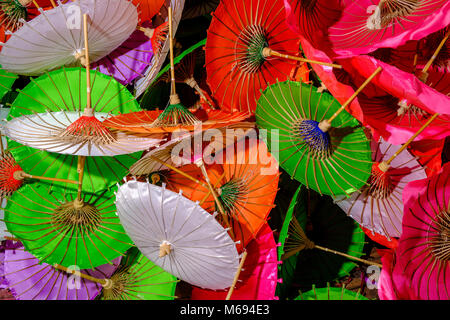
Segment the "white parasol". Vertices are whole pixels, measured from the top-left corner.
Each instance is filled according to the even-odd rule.
[[[116,203],[118,215],[127,233],[141,252],[153,262],[178,278],[193,285],[206,289],[219,290],[229,288],[232,284],[239,267],[239,256],[235,244],[226,231],[215,219],[215,214],[211,215],[195,203],[182,196],[181,192],[177,194],[162,187],[136,181],[130,181],[120,187],[117,193]]]
[[[38,75],[61,66],[72,66],[80,63],[85,65],[84,54],[85,49],[83,36],[84,32],[82,16],[87,13],[90,18],[88,29],[89,33],[90,59],[93,63],[109,54],[126,40],[136,29],[138,21],[138,14],[137,9],[129,0],[79,0],[63,4],[59,3],[56,8],[42,12],[39,16],[28,22],[23,21],[23,27],[11,34],[10,39],[4,44],[0,56],[0,64],[6,70],[17,74],[28,75]]]

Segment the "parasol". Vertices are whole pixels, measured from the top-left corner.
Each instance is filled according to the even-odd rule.
[[[240,275],[238,283],[232,295],[233,300],[275,300],[275,291],[277,284],[277,271],[278,261],[276,251],[276,245],[272,231],[268,225],[265,225],[255,239],[250,242],[246,249],[248,254],[243,266],[243,269]],[[226,300],[227,292],[207,290],[194,287],[192,291],[191,300]]]
[[[137,9],[131,2],[124,0],[81,0],[74,3],[62,4],[53,9],[44,11],[37,17],[29,22],[25,22],[22,28],[12,34],[10,39],[4,44],[0,56],[0,63],[4,69],[14,73],[26,75],[38,75],[61,66],[72,66],[78,64],[86,64],[85,57],[85,48],[83,44],[83,38],[84,28],[81,19],[83,14],[90,14],[89,29],[90,60],[95,62],[110,53],[126,40],[136,29],[138,18]]]
[[[68,267],[76,264],[80,269],[91,269],[104,264],[110,263],[114,259],[124,254],[132,244],[125,232],[116,214],[114,190],[106,191],[96,194],[84,194],[78,200],[77,193],[65,193],[61,191],[50,192],[48,188],[40,184],[28,184],[17,191],[9,198],[5,211],[5,222],[9,231],[22,242],[26,250],[32,254],[42,262],[52,264],[56,263]]]
[[[358,121],[345,111],[345,107],[349,104],[358,93],[357,92],[341,106],[331,95],[323,92],[319,93],[315,87],[297,82],[278,82],[267,89],[259,100],[256,112],[257,127],[268,130],[267,141],[273,141],[268,147],[279,150],[278,160],[281,167],[287,171],[291,176],[305,185],[323,194],[334,195],[349,195],[365,185],[370,175],[372,165],[370,145],[364,132]],[[368,78],[365,85],[372,79]],[[333,129],[330,125],[334,120]]]
[[[151,19],[159,13],[165,2],[165,0],[132,0],[132,3],[138,8],[139,14],[139,20],[142,22],[150,21]]]
[[[166,59],[166,57],[170,49],[170,41],[165,37],[162,39],[158,39],[158,49],[153,45],[155,51],[155,55],[150,66],[149,66],[145,72],[144,77],[137,79],[135,86],[135,97],[139,97],[150,87],[158,73],[162,67]],[[167,26],[169,12],[169,7],[171,7],[174,14],[171,20],[172,24],[173,34],[175,34],[182,16],[185,0],[165,0],[164,3],[159,12],[156,19],[153,19],[153,27],[157,29],[154,31],[158,30],[162,32],[161,28],[166,29],[162,26]]]
[[[0,67],[0,102],[3,97],[4,97],[6,93],[10,91],[14,83],[18,77],[18,76],[12,73],[8,72],[4,70]]]
[[[256,103],[260,95],[260,89],[265,89],[268,83],[273,84],[277,78],[283,81],[289,79],[291,71],[299,62],[322,63],[315,61],[307,60],[297,56],[299,52],[299,41],[293,32],[289,30],[285,22],[284,6],[282,1],[257,0],[245,1],[227,0],[221,2],[214,14],[208,33],[206,47],[206,61],[207,81],[212,91],[212,96],[224,110],[245,112],[251,114],[255,113]],[[339,67],[336,65],[326,64],[330,66]]]
[[[48,115],[58,112],[62,114],[70,114],[80,116],[87,103],[86,80],[87,72],[82,68],[62,68],[32,80],[20,93],[12,105],[10,118],[25,117],[38,117],[35,113],[42,114],[49,111]],[[26,172],[33,175],[51,177],[59,177],[71,180],[78,180],[78,175],[74,166],[76,160],[75,156],[50,153],[46,151],[41,151],[10,141],[9,148],[17,162]],[[139,108],[133,96],[121,85],[113,79],[97,71],[91,71],[91,97],[92,105],[97,112],[105,114],[110,113],[115,114],[122,112],[137,111]],[[123,178],[132,164],[140,157],[139,153],[113,157],[90,157],[86,159],[85,173],[88,178],[83,181],[83,190],[96,192],[105,189]],[[54,185],[72,188],[69,184],[54,183]],[[126,144],[127,138],[123,136]],[[65,147],[59,147],[60,151]],[[106,150],[99,154],[103,155]]]
[[[403,221],[403,231],[396,254],[396,265],[393,273],[394,281],[401,292],[406,292],[411,299],[430,300],[449,299],[450,285],[447,275],[449,271],[449,228],[450,222],[448,189],[450,173],[450,166],[447,162],[439,173],[427,179],[411,182],[405,189],[403,195],[405,206]]]
[[[378,234],[385,236],[390,240],[391,237],[400,237],[403,212],[403,207],[402,194],[405,187],[409,182],[426,178],[425,171],[415,158],[406,150],[401,151],[392,161],[387,167],[385,165],[390,158],[399,151],[401,147],[388,144],[382,138],[377,142],[372,140],[372,159],[374,162],[373,170],[368,182],[370,186],[366,186],[359,192],[355,192],[350,198],[340,199],[336,199],[336,203],[340,206],[341,209],[363,226]]]
[[[185,198],[181,195],[165,189],[165,184],[162,188],[150,184],[134,181],[130,181],[120,187],[117,196],[116,204],[121,223],[136,245],[147,258],[171,274],[184,281],[199,287],[215,290],[225,289],[231,286],[235,275],[238,269],[239,259],[235,244],[227,233],[215,219],[215,215],[210,215],[197,204]]]
[[[349,300],[369,300],[361,294],[359,289],[356,293],[352,291],[346,289],[343,283],[342,288],[332,287],[327,282],[327,287],[323,288],[318,288],[314,285],[312,286],[312,290],[303,293],[300,291],[300,295],[293,300],[342,300],[340,301]]]
[[[306,199],[307,205],[298,207],[297,213],[299,218],[285,219],[284,225],[288,225],[288,237],[279,249],[283,251],[282,261],[297,256],[296,267],[292,281],[291,289],[297,286],[307,287],[315,283],[321,285],[327,281],[331,281],[346,276],[356,265],[353,261],[361,262],[367,264],[377,264],[360,258],[364,245],[365,235],[356,222],[347,216],[335,205],[329,197],[323,197],[319,199],[318,194],[312,193],[310,198]],[[302,216],[306,216],[310,214],[310,225],[304,231],[299,222]]]
[[[109,279],[112,283],[106,288],[104,288],[100,299],[103,300],[173,300],[175,292],[176,285],[178,281],[174,276],[169,274],[149,260],[136,248],[132,248],[127,253],[118,269]]]
[[[91,300],[95,299],[103,287],[97,283],[83,279],[84,278],[75,279],[65,272],[57,269],[47,263],[42,263],[22,247],[18,248],[5,250],[5,259],[4,263],[5,273],[4,275],[8,286],[16,300]],[[116,258],[111,265],[107,264],[91,270],[79,270],[84,274],[92,277],[103,278],[109,278],[118,267],[121,258]]]
[[[369,53],[381,47],[395,47],[403,44],[409,40],[418,40],[448,25],[450,21],[449,8],[450,4],[444,0],[401,1],[393,0],[364,0],[360,1],[350,0],[344,0],[341,7],[342,13],[339,21],[328,29],[329,38],[334,52],[341,57],[346,57]]]

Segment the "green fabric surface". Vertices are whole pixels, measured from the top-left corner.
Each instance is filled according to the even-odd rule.
[[[10,73],[2,69],[1,70],[1,65],[0,67],[0,100],[4,97],[6,93],[8,93],[11,89],[14,83],[18,78],[18,76],[12,73]]]
[[[358,292],[354,292],[346,289],[332,287],[328,286],[324,288],[316,288],[313,285],[313,289],[307,292],[301,294],[293,300],[370,300]]]

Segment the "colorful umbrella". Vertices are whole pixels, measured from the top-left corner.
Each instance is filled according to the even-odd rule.
[[[6,249],[5,254],[4,267],[5,271],[4,275],[8,286],[16,300],[92,300],[96,298],[102,290],[102,286],[97,283],[86,280],[82,278],[77,279],[62,271],[55,268],[51,265],[41,262],[22,247],[14,249]],[[100,278],[109,278],[119,266],[120,258],[117,258],[110,264],[103,265],[92,270],[80,270],[80,272],[89,276]]]
[[[165,2],[165,0],[132,0],[133,4],[138,8],[139,14],[139,20],[143,22],[149,21],[155,16],[159,13]]]
[[[304,293],[300,292],[299,291],[300,295],[293,300],[342,300],[340,301],[349,300],[370,300],[360,294],[360,289],[356,293],[345,288],[345,285],[342,286],[342,288],[330,287],[330,283],[327,283],[327,287],[323,288],[318,288],[314,285],[312,286],[312,290],[308,291]]]
[[[151,66],[145,71],[145,76],[137,80],[135,84],[135,97],[141,96],[150,86],[165,62],[168,53],[170,49],[169,39],[165,37],[162,44],[157,44],[162,47],[159,51],[155,48],[155,56],[153,57]],[[171,7],[174,13],[172,21],[173,29],[173,33],[175,34],[182,16],[185,0],[165,0],[163,5],[160,10],[158,16],[153,21],[153,27],[157,28],[162,25],[167,24],[168,18],[168,8]]]
[[[372,159],[374,162],[374,168],[369,179],[369,185],[364,187],[359,191],[352,194],[350,198],[338,198],[336,201],[340,208],[360,224],[374,232],[386,236],[389,241],[391,237],[400,237],[403,212],[403,207],[402,194],[404,189],[409,182],[426,178],[425,170],[407,150],[403,150],[391,163],[388,169],[383,174],[381,163],[385,163],[395,154],[399,151],[400,146],[390,145],[381,139],[377,142],[372,140]]]
[[[450,222],[449,205],[449,190],[450,164],[446,163],[438,174],[427,179],[412,182],[404,189],[403,198],[405,208],[403,222],[403,231],[396,254],[396,264],[393,275],[396,286],[399,290],[403,287],[411,299],[430,300],[443,299],[450,300],[450,283],[447,276],[450,272],[449,257],[449,238],[448,240]]]
[[[322,285],[329,281],[344,277],[356,266],[354,261],[370,264],[376,264],[361,258],[364,245],[365,235],[356,222],[344,214],[328,197],[319,199],[317,194],[312,193],[311,198],[307,200],[307,206],[300,206],[297,214],[307,216],[309,211],[311,224],[307,227],[305,232],[294,215],[291,220],[285,219],[284,223],[289,226],[287,239],[280,249],[284,252],[282,257],[283,261],[290,257],[297,256],[296,268],[293,276],[291,289],[298,287],[308,287],[314,283]]]
[[[364,132],[358,121],[344,110],[347,103],[341,106],[332,96],[324,92],[318,93],[316,87],[296,82],[287,81],[277,83],[266,89],[259,101],[256,113],[256,122],[259,128],[268,130],[266,140],[270,149],[275,148],[279,153],[277,158],[281,167],[287,171],[291,176],[305,185],[321,193],[335,196],[344,194],[349,195],[365,185],[370,175],[372,165],[370,145]],[[334,128],[327,131],[330,127],[330,121],[324,119],[334,119]]]
[[[185,8],[183,14],[183,19],[192,19],[203,15],[207,15],[211,13],[216,9],[220,2],[220,0],[187,0]]]
[[[124,254],[132,244],[125,232],[116,214],[114,190],[106,191],[96,194],[83,194],[79,202],[76,193],[64,193],[60,191],[50,192],[48,188],[40,184],[28,184],[17,191],[9,198],[5,211],[5,220],[8,230],[24,244],[26,250],[33,254],[39,261],[51,264],[57,263],[66,267],[76,265],[81,269],[91,269],[107,263]]]
[[[221,2],[214,14],[208,33],[206,47],[206,61],[207,81],[212,91],[212,96],[224,110],[245,112],[251,114],[255,112],[257,99],[259,98],[261,89],[265,89],[268,84],[274,83],[277,78],[281,81],[289,79],[291,71],[297,63],[295,60],[305,62],[306,60],[295,56],[299,51],[299,42],[293,32],[289,30],[285,22],[284,6],[282,1],[255,0],[247,1],[226,0]]]
[[[86,84],[86,71],[82,68],[62,68],[35,79],[22,90],[12,105],[11,109],[10,118],[25,116],[30,116],[36,113],[65,111],[67,113],[78,113],[85,109],[87,101]],[[16,161],[27,173],[38,176],[53,177],[58,177],[70,180],[78,180],[78,174],[76,168],[76,156],[56,154],[30,148],[11,141],[8,146]],[[113,113],[136,111],[139,109],[138,104],[126,88],[113,79],[97,71],[91,71],[91,93],[92,105],[98,113]],[[85,173],[87,178],[83,182],[83,190],[89,192],[98,192],[114,184],[126,175],[129,167],[140,158],[140,153],[132,154],[114,157],[90,157],[86,159]],[[73,190],[73,186],[69,184],[56,182],[52,184]]]
[[[381,47],[395,47],[403,44],[409,40],[418,40],[450,24],[449,3],[444,0],[426,0],[420,1],[366,0],[357,1],[353,0],[342,0],[342,13],[338,21],[328,29],[329,38],[334,52],[342,57],[348,57],[371,52]]]
[[[0,63],[4,69],[14,73],[26,75],[38,75],[61,66],[67,66],[86,63],[84,58],[85,50],[83,43],[84,28],[82,24],[81,18],[84,13],[90,14],[89,31],[90,60],[97,61],[110,53],[126,40],[136,29],[138,18],[137,9],[131,2],[124,0],[81,0],[76,3],[71,3],[62,4],[53,9],[45,11],[30,22],[25,22],[22,28],[12,34],[10,39],[4,44],[0,56]],[[120,16],[116,12],[121,12]]]
[[[166,272],[149,260],[134,247],[128,251],[126,257],[122,258],[122,263],[113,275],[109,279],[112,283],[106,288],[104,288],[100,297],[101,300],[173,300],[178,280],[172,275]]]
[[[255,239],[250,242],[246,249],[248,255],[244,263],[242,271],[239,278],[240,282],[237,285],[233,293],[232,300],[275,300],[275,291],[277,284],[277,271],[278,261],[276,251],[276,245],[272,231],[268,225],[265,225]],[[206,290],[194,287],[192,291],[191,300],[223,300],[227,297],[227,292],[214,291],[210,290]]]
[[[208,289],[219,290],[227,288],[231,286],[238,267],[239,259],[235,244],[227,233],[215,219],[215,215],[210,215],[197,204],[187,199],[181,195],[165,189],[165,184],[162,188],[149,184],[136,181],[131,181],[119,187],[116,203],[119,217],[125,229],[141,252],[154,263],[176,277],[193,285]]]

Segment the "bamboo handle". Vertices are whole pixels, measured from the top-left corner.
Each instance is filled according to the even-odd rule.
[[[53,1],[55,0],[50,0],[51,3],[54,8],[57,6],[55,2]]]
[[[163,165],[181,175],[196,183],[201,185],[206,188],[207,188],[207,185],[201,181],[192,176],[173,166],[163,161],[156,157],[152,156],[150,156],[151,159]]]
[[[220,177],[214,186],[213,186],[216,191],[218,187],[224,177],[225,177],[226,173],[224,172]],[[199,204],[201,207],[207,199],[211,194],[211,191],[208,187],[208,191],[205,196],[201,201]]]
[[[86,157],[82,156],[78,156],[77,170],[79,177],[78,184],[78,190],[77,197],[78,203],[81,203],[82,201],[81,194],[82,196],[82,185],[84,174],[84,170]]]
[[[16,171],[14,174],[14,178],[19,178],[15,180],[22,180],[26,178],[30,179],[34,179],[48,181],[58,182],[74,184],[79,184],[79,181],[70,180],[64,179],[55,178],[39,176],[32,175],[27,173],[23,171]]]
[[[342,69],[342,66],[340,65],[323,62],[307,59],[290,55],[280,53],[267,47],[263,49],[263,53],[262,53],[264,57],[274,56],[276,57],[283,58],[291,60],[309,63],[313,64],[317,64],[325,66],[334,67],[332,68]]]
[[[5,154],[4,149],[3,140],[3,136],[0,132],[0,144],[1,154],[3,158]]]
[[[87,104],[86,109],[92,109],[91,92],[91,87],[90,66],[89,50],[88,35],[88,31],[87,29],[88,25],[87,21],[88,15],[84,13],[83,17],[84,27],[84,39],[85,45],[86,73],[86,80],[87,100]]]
[[[332,121],[349,105],[350,105],[357,96],[375,77],[377,75],[382,71],[382,67],[378,67],[375,71],[354,93],[341,107],[331,118],[326,121],[331,124]]]
[[[6,240],[18,242],[21,240],[19,239],[14,237],[4,236],[5,241]]]
[[[440,115],[441,114],[436,113],[416,132],[394,155],[385,163],[388,165],[390,165],[393,160],[411,144],[417,137],[419,135]]]
[[[230,300],[231,296],[233,293],[238,280],[244,264],[247,256],[247,251],[245,251],[242,257],[237,271],[235,276],[231,287],[230,288],[226,297],[226,300]]]
[[[101,279],[93,277],[75,270],[71,269],[68,268],[58,264],[53,264],[53,267],[58,270],[62,271],[90,281],[101,284],[104,288],[105,287],[111,286],[111,282],[113,282],[109,279]]]
[[[317,245],[315,245],[314,248],[315,248],[338,255],[345,257],[349,259],[357,261],[370,265],[378,266],[378,267],[382,268],[382,265],[374,262],[363,259],[358,258],[347,254],[330,249]]]
[[[442,48],[448,39],[450,34],[450,29],[449,29],[444,37],[435,51],[433,55],[430,59],[425,66],[422,71],[422,73],[426,73],[431,66],[433,62],[434,62]]]
[[[40,7],[36,1],[35,0],[32,1],[34,5],[37,9],[40,9]]]
[[[170,52],[170,56],[171,76],[171,86],[172,90],[171,95],[176,95],[175,75],[174,60],[173,45],[174,47],[173,40],[173,30],[172,11],[172,7],[169,7],[168,10],[169,30],[169,36]]]
[[[213,196],[215,201],[224,220],[227,226],[230,230],[230,235],[233,240],[234,238],[234,234],[229,222],[228,217],[228,216],[225,211],[215,190],[211,184],[210,180],[207,173],[206,169],[202,160],[200,159],[197,163],[197,164],[200,168],[205,179],[207,184],[207,186]]]

